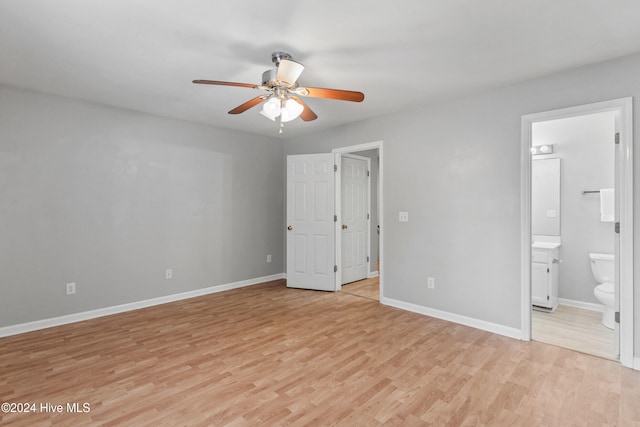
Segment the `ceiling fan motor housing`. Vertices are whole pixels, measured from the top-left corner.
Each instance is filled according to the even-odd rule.
[[[262,74],[262,85],[267,86],[271,87],[275,86],[275,82],[277,73],[277,68],[273,68],[275,69],[270,69],[266,71]]]

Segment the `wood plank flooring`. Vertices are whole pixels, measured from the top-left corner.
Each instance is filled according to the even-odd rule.
[[[347,293],[376,301],[380,301],[379,290],[379,278],[376,277],[362,280],[342,285],[342,292]]]
[[[554,312],[548,312],[532,311],[532,339],[549,344],[556,345],[593,355],[610,359],[618,359],[614,353],[614,331],[601,325],[602,313],[578,308],[559,305]]]
[[[147,426],[304,426],[329,425],[352,426],[398,425],[563,426],[638,426],[640,421],[640,372],[624,368],[615,362],[536,342],[524,342],[382,305],[373,300],[348,294],[287,289],[283,280],[0,339],[0,395],[3,402],[51,403],[88,402],[91,411],[83,413],[0,413],[0,425],[21,426]]]

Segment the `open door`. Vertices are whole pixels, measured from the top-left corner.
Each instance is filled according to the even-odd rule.
[[[369,202],[370,194],[369,183],[370,158],[349,154],[343,154],[341,165],[341,258],[342,275],[341,285],[368,278],[369,269],[369,253],[370,207]]]
[[[329,291],[335,291],[335,172],[334,154],[329,153],[324,154],[287,155],[287,287]]]

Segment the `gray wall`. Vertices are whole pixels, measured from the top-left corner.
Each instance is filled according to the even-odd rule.
[[[546,143],[554,145],[554,154],[547,156],[534,156],[538,158],[557,157],[561,159],[561,204],[560,217],[562,245],[560,249],[560,256],[563,262],[559,267],[559,297],[576,301],[600,304],[593,295],[593,289],[597,284],[592,275],[588,256],[590,252],[614,253],[614,224],[600,221],[600,206],[598,194],[581,194],[585,190],[595,190],[614,187],[614,152],[615,114],[610,112],[535,123],[532,138],[535,145]]]
[[[640,96],[640,54],[583,67],[460,99],[441,102],[299,138],[285,144],[285,154],[328,151],[332,148],[384,140],[384,225],[385,234],[384,263],[385,297],[441,310],[519,329],[521,309],[520,292],[520,137],[521,115],[630,96]],[[640,354],[640,288],[635,279],[635,330],[636,354]],[[397,216],[402,209],[410,213],[410,223],[398,223]],[[426,276],[436,277],[435,290],[427,290]],[[640,218],[640,199],[635,197],[635,216]],[[633,122],[638,129],[640,113],[636,107]],[[640,251],[636,251],[634,264],[639,266]],[[636,226],[634,240],[638,241],[640,228]],[[636,186],[640,189],[640,174],[636,174]],[[640,149],[635,154],[637,163]]]
[[[239,134],[168,119],[0,86],[0,327],[120,304],[284,272],[282,224],[284,202],[282,144],[279,140]],[[66,296],[64,290],[66,282],[77,282],[77,295]],[[164,280],[165,268],[173,268],[174,279]],[[269,252],[274,257],[271,265],[265,262]]]

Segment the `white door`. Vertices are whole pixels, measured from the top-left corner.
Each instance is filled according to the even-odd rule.
[[[335,291],[335,233],[334,228],[335,202],[334,197],[335,187],[334,154],[325,154],[295,155],[287,156],[287,287],[331,291]]]
[[[369,259],[369,186],[368,167],[370,160],[364,157],[352,155],[343,155],[341,165],[341,235],[342,249],[341,253],[342,259],[342,284],[364,279],[368,277]]]

